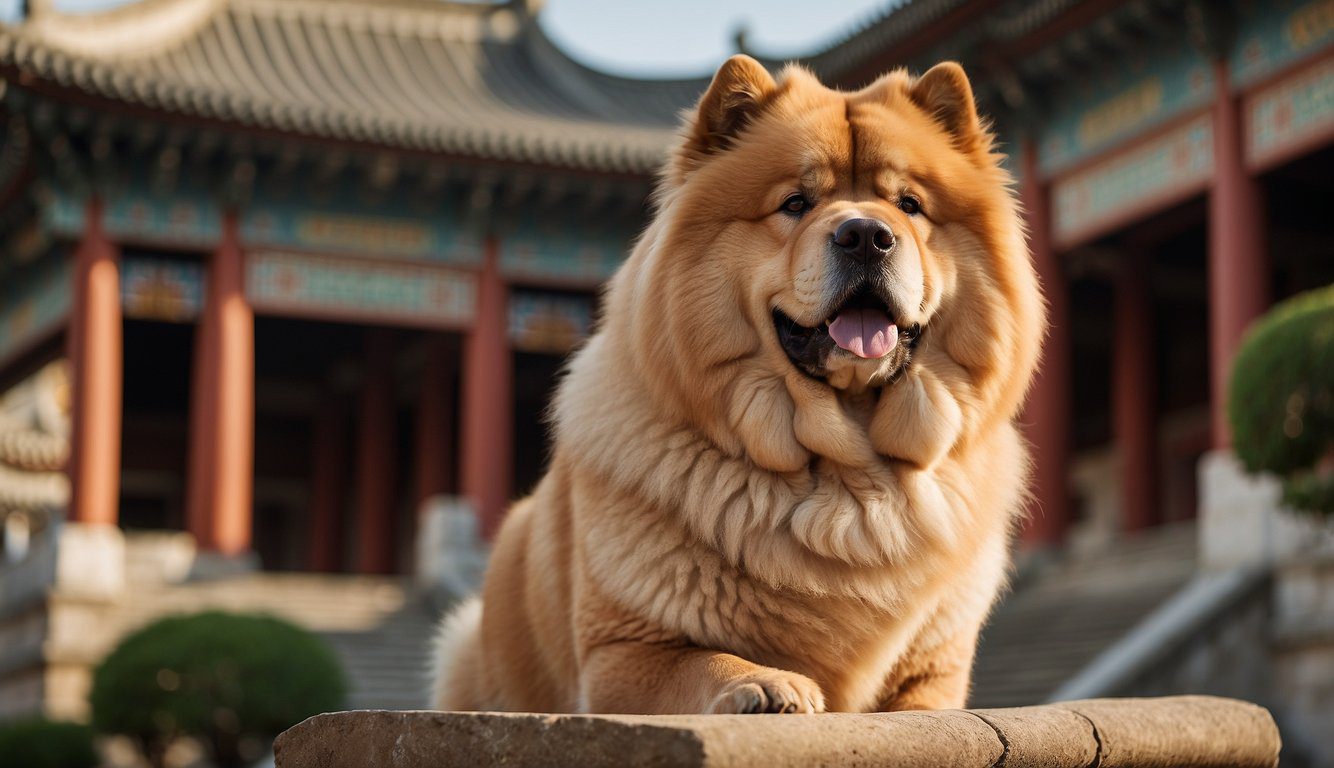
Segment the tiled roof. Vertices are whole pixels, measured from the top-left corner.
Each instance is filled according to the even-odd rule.
[[[864,70],[868,65],[927,67],[942,57],[980,65],[972,72],[975,86],[986,77],[990,68],[984,58],[979,61],[976,55],[984,44],[1002,44],[1032,34],[1078,6],[1081,0],[886,0],[877,11],[827,45],[799,59],[827,81],[854,85],[878,73]],[[938,43],[922,47],[916,45],[928,29],[947,20],[952,24],[949,35]],[[1128,5],[1135,14],[1147,18],[1153,15],[1153,6],[1172,6],[1172,0],[1147,0]],[[760,55],[771,66],[781,61],[778,57]]]
[[[825,78],[838,79],[882,53],[908,41],[923,28],[966,5],[968,0],[888,0],[878,12],[826,47],[802,58],[802,62]]]
[[[693,102],[707,80],[631,80],[593,71],[568,58],[543,35],[530,11],[520,3],[486,4],[441,0],[143,0],[110,11],[79,15],[55,13],[38,3],[25,23],[0,27],[0,70],[151,110],[309,136],[488,160],[637,174],[653,171],[671,143],[677,110]]]

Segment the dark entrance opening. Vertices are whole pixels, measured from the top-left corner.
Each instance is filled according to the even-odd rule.
[[[273,318],[256,318],[254,497],[253,544],[265,570],[295,570],[307,567],[314,425],[318,412],[330,392],[346,386],[350,429],[346,466],[336,475],[342,479],[342,501],[343,563],[351,563],[350,543],[355,423],[355,399],[353,389],[363,351],[362,330],[353,325]]]
[[[1334,145],[1309,154],[1272,170],[1261,179],[1266,205],[1269,256],[1274,277],[1272,297],[1277,301],[1303,291],[1334,284],[1334,222],[1330,202],[1334,197]]]
[[[1153,373],[1147,394],[1153,398],[1153,463],[1156,474],[1156,514],[1149,523],[1164,523],[1194,517],[1197,502],[1196,473],[1199,459],[1209,446],[1209,389],[1207,263],[1207,199],[1202,195],[1156,213],[1070,252],[1067,256],[1070,271],[1072,316],[1073,444],[1076,455],[1079,492],[1077,518],[1111,533],[1123,526],[1127,510],[1121,508],[1116,519],[1090,520],[1106,509],[1107,491],[1119,488],[1122,480],[1114,423],[1117,340],[1124,330],[1117,325],[1117,292],[1123,283],[1140,281],[1147,293],[1150,334],[1136,343],[1149,346]],[[1128,279],[1126,270],[1141,270]]]
[[[565,357],[560,355],[520,352],[514,353],[514,386],[513,451],[514,461],[513,492],[516,498],[530,493],[540,479],[550,461],[551,443],[550,425],[547,415]]]
[[[120,500],[120,523],[125,529],[185,529],[186,484],[188,467],[191,376],[196,325],[189,323],[172,323],[142,320],[125,320],[123,336],[123,368],[122,457]]]

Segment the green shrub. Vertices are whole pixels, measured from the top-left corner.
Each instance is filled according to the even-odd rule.
[[[171,741],[183,736],[196,737],[220,768],[243,765],[261,756],[274,736],[311,715],[341,708],[346,687],[339,663],[325,643],[307,631],[273,617],[207,612],[163,619],[125,638],[95,671],[91,696],[94,726],[102,732],[127,735],[135,739],[151,763],[160,764]]]
[[[21,768],[96,768],[99,760],[94,744],[94,734],[91,728],[76,723],[53,721],[38,717],[0,724],[0,766]]]
[[[1277,305],[1250,329],[1234,362],[1228,407],[1236,452],[1248,471],[1274,473],[1283,480],[1285,504],[1305,510],[1334,513],[1334,473],[1328,463],[1334,459],[1334,285],[1299,295]]]

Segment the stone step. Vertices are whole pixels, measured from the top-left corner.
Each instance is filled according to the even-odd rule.
[[[1029,574],[996,608],[982,633],[973,678],[972,706],[1009,706],[1039,704],[1066,681],[1122,637],[1187,583],[1194,571],[1195,531],[1192,524],[1152,530],[1116,543],[1103,552],[1069,556]]]
[[[417,600],[403,579],[289,574],[251,574],[229,578],[143,587],[129,591],[121,601],[105,610],[107,621],[125,633],[168,614],[214,609],[269,613],[309,629],[324,638],[341,662],[349,684],[348,705],[360,708],[421,709],[426,703],[429,684],[430,639],[438,618],[435,612]]]

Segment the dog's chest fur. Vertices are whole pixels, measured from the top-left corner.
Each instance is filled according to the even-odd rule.
[[[761,664],[806,674],[820,683],[832,710],[865,710],[874,708],[894,665],[914,641],[928,641],[922,630],[941,614],[942,601],[957,590],[955,580],[931,576],[931,563],[911,561],[872,569],[849,570],[826,563],[812,570],[813,580],[807,589],[771,586],[749,573],[747,564],[733,565],[722,553],[702,543],[678,516],[661,511],[627,493],[607,492],[603,486],[596,498],[574,498],[574,509],[615,510],[615,514],[576,514],[589,576],[603,593],[630,611],[699,646],[727,651]],[[772,557],[809,567],[818,561],[778,534],[770,542]],[[746,554],[754,556],[762,547],[749,547]]]

